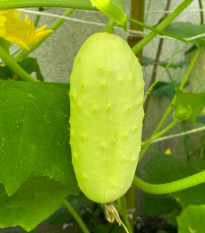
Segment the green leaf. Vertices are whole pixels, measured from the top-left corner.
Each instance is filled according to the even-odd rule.
[[[145,172],[147,177],[147,181],[151,183],[155,183],[157,184],[170,182],[178,179],[179,178],[183,178],[182,169],[183,169],[183,165],[171,155],[166,155],[159,152],[159,153],[154,154],[151,158],[146,164],[143,169],[144,169]]]
[[[62,225],[67,223],[71,223],[73,222],[72,219],[72,215],[70,214],[65,206],[60,206],[62,207],[58,209],[55,213],[50,216],[47,220],[49,224],[60,224]]]
[[[153,91],[152,92],[153,95],[161,97],[169,97],[167,98],[173,99],[173,98],[175,94],[175,89],[172,83],[160,82],[158,82],[154,87]]]
[[[169,68],[174,68],[175,69],[179,68],[183,68],[185,64],[186,65],[189,63],[186,61],[180,61],[178,62],[172,62],[169,66]],[[162,67],[165,67],[170,63],[168,62],[163,61],[159,63]]]
[[[76,192],[77,184],[71,162],[71,156],[69,142],[69,126],[68,122],[69,118],[69,99],[68,95],[69,89],[69,84],[46,83],[42,82],[35,83],[27,82],[18,82],[0,81],[0,110],[1,108],[0,121],[0,182],[4,184],[6,192],[10,196],[15,193],[22,184],[27,181],[30,176],[47,176],[68,186],[70,192]]]
[[[200,34],[204,34],[205,30],[205,25],[191,24],[193,23],[185,22],[177,22],[169,24],[166,28],[165,31],[176,35],[185,38],[187,38],[196,36]],[[192,40],[188,41],[198,47],[204,47],[205,45],[205,36]]]
[[[48,222],[51,224],[63,224],[72,221],[73,217],[72,216],[68,211],[66,207],[63,205],[61,208],[56,211],[53,215],[49,217]],[[79,193],[81,194],[78,196],[73,196],[71,195],[67,197],[68,202],[69,202],[74,209],[79,213],[80,210],[84,208],[87,204],[91,202],[83,193]]]
[[[13,78],[13,74],[14,74],[12,70],[7,66],[0,66],[0,79],[5,80],[9,80]]]
[[[155,62],[155,60],[149,57],[143,56],[142,59],[142,66],[144,66],[153,65]]]
[[[170,212],[166,214],[166,218],[169,223],[175,228],[177,227],[177,224],[176,217],[180,215],[181,214],[181,210],[177,209],[175,209]]]
[[[169,68],[173,68],[175,69],[179,68],[183,68],[185,64],[186,65],[189,63],[186,61],[180,61],[178,62],[171,62],[173,63],[169,64]],[[153,65],[155,62],[155,60],[149,57],[143,56],[142,61],[142,66],[144,66]],[[169,62],[162,61],[158,63],[160,66],[165,67],[167,66]]]
[[[13,227],[18,225],[25,229],[26,231],[30,231],[36,227],[39,223],[46,219],[61,206],[63,200],[69,193],[69,186],[65,186],[58,182],[51,179],[47,177],[32,177],[25,183],[20,187],[16,193],[9,197],[8,197],[2,184],[0,186],[0,227],[4,228],[9,227]]]
[[[127,20],[127,16],[125,12],[124,3],[124,1],[122,0],[91,0],[91,1],[95,7],[96,6],[100,11],[113,20],[118,24],[124,27],[126,27]]]
[[[30,74],[34,72],[36,73],[36,76],[39,81],[44,81],[44,79],[42,75],[40,70],[39,65],[36,58],[28,57],[26,58],[22,61],[18,63],[26,72]]]
[[[196,52],[197,48],[195,45],[192,45],[191,47],[186,50],[184,54],[186,55],[184,56],[188,56]]]
[[[143,201],[142,208],[144,213],[147,214],[155,215],[159,216],[164,214],[176,208],[177,207],[175,201],[174,201],[166,196],[157,196],[153,195],[143,194]]]
[[[197,116],[197,124],[201,124],[205,125],[205,114],[201,114]]]
[[[183,211],[181,215],[177,217],[178,229],[178,233],[200,233],[204,232],[205,226],[204,220],[205,218],[205,205],[201,205],[193,206],[195,205],[191,205]]]
[[[122,228],[117,224],[98,224],[93,230],[94,233],[120,233],[122,232]]]
[[[173,106],[174,106],[175,110],[174,117],[179,120],[188,119],[190,118],[192,120],[193,124],[196,124],[196,118],[199,113],[201,113],[205,105],[205,93],[198,93],[200,94],[192,93],[186,93],[179,90],[177,91],[176,100]]]

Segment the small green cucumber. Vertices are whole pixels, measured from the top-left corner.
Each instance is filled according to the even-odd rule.
[[[144,84],[141,66],[136,57],[126,42],[118,36],[104,32],[94,34],[85,41],[74,60],[73,70],[70,79],[70,141],[72,153],[72,161],[78,184],[83,193],[90,199],[99,203],[109,203],[117,199],[127,192],[133,180],[141,146],[141,141],[142,123],[144,115],[143,106]]]

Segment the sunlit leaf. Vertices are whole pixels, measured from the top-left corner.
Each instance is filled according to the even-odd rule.
[[[21,185],[28,180],[29,176],[47,176],[65,185],[69,184],[71,189],[77,187],[75,176],[71,162],[71,158],[69,142],[69,126],[68,122],[69,118],[69,99],[68,95],[69,89],[69,84],[42,83],[18,82],[0,81],[0,143],[0,180],[4,185],[8,195],[14,194]]]
[[[200,233],[204,232],[205,226],[205,221],[204,223],[205,215],[205,205],[201,205],[193,206],[195,205],[191,205],[185,209],[180,216],[177,217],[178,229],[178,233]]]
[[[6,193],[2,184],[0,186],[0,227],[2,228],[13,227],[18,225],[25,229],[25,230],[30,231],[36,227],[39,223],[46,219],[58,209],[62,205],[62,201],[70,192],[70,187],[66,185],[66,186],[47,177],[32,177],[25,183],[20,187],[16,193],[9,197]],[[74,193],[76,191],[73,189]]]

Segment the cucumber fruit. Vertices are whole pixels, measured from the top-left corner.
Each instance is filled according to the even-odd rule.
[[[127,192],[133,180],[138,160],[138,156],[141,148],[141,141],[142,123],[144,115],[143,106],[144,84],[141,66],[136,57],[126,42],[118,36],[104,32],[102,33],[96,33],[87,39],[80,49],[74,60],[73,68],[70,80],[70,142],[72,154],[72,161],[78,184],[83,193],[90,199],[99,203],[109,203],[117,199]]]

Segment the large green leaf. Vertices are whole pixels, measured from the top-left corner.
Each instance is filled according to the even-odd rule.
[[[178,229],[178,233],[203,233],[205,228],[205,220],[204,222],[205,216],[205,205],[201,205],[193,206],[195,205],[191,205],[183,211],[181,215],[177,217]]]
[[[71,161],[71,156],[69,144],[69,126],[68,122],[69,118],[69,99],[68,95],[69,89],[69,84],[40,83],[0,81],[0,157],[0,182],[4,184],[6,192],[9,196],[15,193],[22,184],[27,181],[30,176],[47,176],[61,182],[64,185],[69,185],[70,192],[77,187],[77,185]]]
[[[142,208],[144,213],[147,214],[155,215],[159,215],[159,216],[169,212],[177,207],[175,201],[166,196],[159,196],[147,194],[143,194],[143,199]]]
[[[151,183],[155,183],[157,184],[170,182],[178,179],[179,178],[183,178],[182,169],[183,171],[183,165],[171,155],[166,155],[162,153],[159,152],[159,153],[154,154],[144,167],[144,171],[145,171],[147,177],[147,181]]]
[[[9,197],[8,197],[2,184],[0,186],[0,227],[4,228],[9,227],[13,227],[18,225],[25,229],[25,230],[30,231],[36,227],[39,223],[46,219],[60,207],[64,198],[70,193],[69,190],[70,190],[69,186],[65,186],[58,182],[51,179],[47,177],[32,177],[25,183],[20,187],[16,193]]]
[[[195,125],[196,122],[196,118],[198,114],[202,112],[202,111],[205,106],[205,93],[186,93],[179,90],[177,92],[176,102],[175,100],[174,106],[175,110],[174,117],[179,120],[188,119],[190,118]]]
[[[202,34],[204,34],[205,30],[205,25],[200,25],[194,24],[187,22],[177,22],[169,24],[166,28],[165,31],[176,35],[181,37],[186,38],[193,37]],[[190,42],[198,47],[204,47],[205,45],[205,36],[191,40]]]

